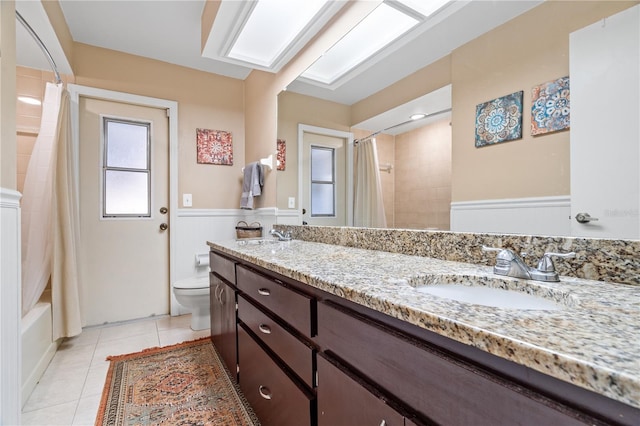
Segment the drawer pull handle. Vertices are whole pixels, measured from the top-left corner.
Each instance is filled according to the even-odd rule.
[[[260,396],[267,400],[271,400],[272,397],[271,392],[267,387],[261,385],[260,387],[259,385],[259,390]]]
[[[259,290],[258,288],[258,293],[263,296],[269,296],[270,294],[270,290],[266,288],[260,288]]]
[[[269,326],[265,324],[260,324],[259,327],[259,329],[262,333],[267,334],[271,334],[271,330]]]

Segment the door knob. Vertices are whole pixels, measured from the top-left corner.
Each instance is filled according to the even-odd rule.
[[[592,217],[587,213],[578,213],[575,217],[576,221],[580,223],[588,223],[592,221],[598,221],[598,218]]]
[[[159,210],[160,213],[163,214],[167,214],[168,210],[166,207],[161,207]]]
[[[161,231],[164,231],[168,229],[168,224],[166,223],[161,223],[159,227]]]

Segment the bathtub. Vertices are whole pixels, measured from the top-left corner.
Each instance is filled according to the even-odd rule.
[[[22,388],[21,390],[22,400],[23,407],[52,359],[58,347],[58,342],[52,341],[52,314],[49,289],[45,291],[39,301],[21,320],[22,364]]]

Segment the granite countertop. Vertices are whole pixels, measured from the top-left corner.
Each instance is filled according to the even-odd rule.
[[[560,283],[544,283],[493,275],[491,267],[386,252],[295,240],[284,242],[240,245],[234,240],[208,243],[213,248],[317,288],[466,344],[635,407],[640,408],[640,288],[629,285],[562,277]],[[417,292],[414,286],[431,283],[431,277],[445,277],[448,282],[474,282],[501,288],[518,289],[555,300],[563,309],[550,311],[505,309],[458,302]]]

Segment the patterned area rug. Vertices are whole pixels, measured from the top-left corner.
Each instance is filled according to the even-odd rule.
[[[160,348],[151,348],[138,353],[109,357],[110,365],[95,425],[200,425],[249,426],[260,424],[238,388],[234,385],[209,338],[198,340]]]

